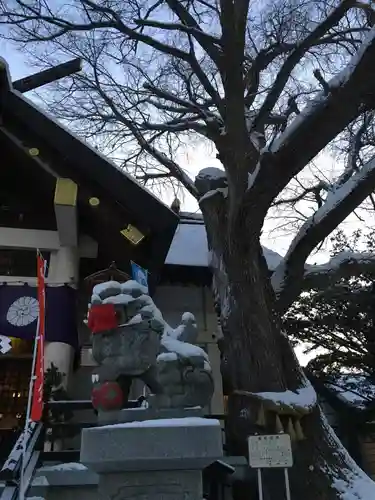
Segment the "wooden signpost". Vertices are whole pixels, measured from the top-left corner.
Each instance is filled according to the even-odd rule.
[[[291,496],[290,489],[288,469],[293,466],[293,458],[290,435],[286,434],[277,434],[273,435],[256,435],[248,437],[249,463],[251,467],[257,469],[259,500],[263,500],[262,468],[283,468],[284,470],[286,497],[287,500],[291,500]]]

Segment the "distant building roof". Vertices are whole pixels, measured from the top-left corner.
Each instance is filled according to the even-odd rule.
[[[349,406],[362,410],[368,409],[368,407],[371,403],[375,404],[375,383],[368,377],[364,375],[350,374],[346,375],[342,375],[334,379],[334,381],[325,383],[326,387],[342,401]]]
[[[180,222],[177,228],[165,261],[166,265],[173,265],[193,267],[208,267],[209,263],[209,254],[206,231],[202,215],[198,213],[190,213],[182,212]],[[270,270],[274,270],[283,258],[277,253],[263,246],[263,252]]]

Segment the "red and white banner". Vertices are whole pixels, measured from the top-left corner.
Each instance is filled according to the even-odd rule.
[[[38,251],[37,258],[37,283],[38,291],[37,293],[39,305],[39,312],[38,327],[36,337],[36,352],[33,389],[31,407],[30,420],[36,422],[40,421],[42,417],[43,409],[44,370],[44,350],[45,328],[45,311],[46,307],[45,292],[45,261],[40,253]]]

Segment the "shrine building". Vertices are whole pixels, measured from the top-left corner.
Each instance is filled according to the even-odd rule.
[[[153,294],[178,223],[177,215],[148,191],[98,152],[72,134],[13,87],[6,63],[0,59],[0,145],[1,151],[0,186],[0,334],[10,338],[12,349],[6,354],[0,355],[0,428],[14,428],[22,419],[25,412],[31,370],[32,346],[37,324],[38,304],[36,297],[36,249],[40,250],[47,262],[46,283],[46,330],[45,369],[53,363],[67,376],[66,385],[74,364],[80,365],[85,354],[84,346],[90,344],[89,332],[83,323],[92,286],[96,283],[110,278],[124,281],[130,278],[132,260],[149,271],[149,288]]]

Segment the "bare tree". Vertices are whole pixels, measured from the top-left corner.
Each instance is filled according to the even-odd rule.
[[[255,432],[295,429],[300,440],[295,443],[295,465],[291,473],[294,498],[337,499],[345,488],[368,500],[372,482],[357,468],[331,431],[316,402],[315,392],[307,381],[280,326],[280,317],[304,287],[347,273],[349,268],[373,265],[373,255],[343,254],[323,269],[304,264],[313,250],[350,214],[366,200],[375,189],[375,158],[369,141],[365,151],[352,139],[363,122],[364,131],[374,108],[375,44],[374,12],[368,3],[350,0],[287,0],[253,5],[247,0],[102,0],[70,0],[64,3],[41,0],[0,0],[0,20],[4,25],[4,36],[29,47],[38,46],[40,61],[68,54],[84,58],[85,72],[70,79],[68,88],[59,83],[59,93],[52,95],[54,112],[80,128],[86,138],[103,139],[107,149],[116,152],[136,175],[152,180],[173,178],[199,200],[206,226],[214,278],[214,288],[223,327],[232,393],[229,402],[228,439],[233,453],[246,453],[245,436]],[[342,142],[349,127],[352,144],[346,167],[335,177],[300,190],[298,195],[313,195],[318,204],[300,226],[284,259],[271,276],[261,251],[260,234],[269,209],[317,155],[339,135]],[[176,160],[179,144],[199,138],[214,145],[224,170],[204,169],[193,183]],[[278,499],[278,475],[266,483],[267,499]]]

